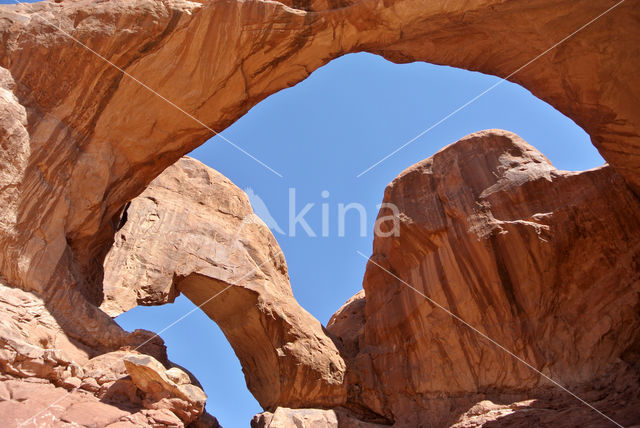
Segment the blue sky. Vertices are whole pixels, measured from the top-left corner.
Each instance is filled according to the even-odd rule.
[[[284,231],[288,233],[289,189],[295,188],[297,213],[308,203],[315,203],[304,218],[318,236],[312,239],[298,226],[295,237],[274,233],[287,258],[293,291],[300,304],[324,323],[351,296],[361,288],[365,262],[356,252],[371,253],[373,223],[386,185],[405,168],[429,156],[444,146],[472,132],[490,128],[501,128],[515,132],[539,149],[560,169],[581,170],[601,165],[603,161],[584,132],[570,120],[517,85],[505,82],[358,179],[358,174],[498,81],[496,77],[445,67],[421,63],[397,65],[370,54],[352,54],[338,59],[313,73],[308,79],[265,100],[222,134],[284,176],[280,178],[216,136],[190,154],[227,176],[243,189],[249,187],[264,201],[270,213]],[[161,335],[167,344],[170,358],[193,372],[202,383],[209,397],[207,408],[226,427],[247,427],[251,416],[262,410],[246,388],[240,365],[222,333],[201,311],[195,313]],[[137,307],[116,320],[126,329],[144,328],[158,332],[194,306],[181,296],[174,304],[150,308]],[[347,214],[344,238],[337,236],[337,206],[354,202],[362,204],[367,214],[367,236],[360,237],[359,217],[354,211]],[[321,237],[323,202],[329,209],[329,237]],[[330,192],[328,197],[322,198],[322,191]]]

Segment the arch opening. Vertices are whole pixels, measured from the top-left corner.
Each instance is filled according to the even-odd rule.
[[[351,54],[331,62],[294,87],[275,94],[259,104],[226,131],[225,136],[246,148],[280,171],[293,170],[281,179],[215,138],[190,154],[229,177],[239,186],[259,197],[268,210],[257,213],[271,228],[288,261],[293,291],[298,301],[324,324],[340,305],[359,290],[364,271],[364,261],[352,250],[369,251],[377,208],[385,185],[403,169],[429,156],[445,145],[471,132],[484,128],[507,128],[519,134],[542,151],[561,169],[580,170],[599,166],[603,161],[583,131],[569,119],[516,84],[505,82],[504,86],[442,125],[383,164],[358,179],[359,172],[475,95],[495,83],[498,78],[473,72],[422,63],[398,65],[372,54]],[[235,424],[246,423],[255,412],[255,400],[225,394],[220,402],[207,404],[211,413]],[[288,230],[291,188],[296,188],[297,213],[308,203],[315,204],[305,218],[316,236],[310,236],[298,223],[295,237]],[[345,217],[345,236],[339,236],[338,205],[355,202],[365,208],[368,234],[360,237],[360,217],[356,215]],[[191,355],[177,362],[198,373],[205,370],[203,363]],[[323,204],[328,205],[328,235],[323,237]],[[227,419],[224,402],[235,411]],[[282,232],[269,223],[266,214],[270,215]],[[246,411],[237,412],[239,402],[246,403]],[[449,95],[446,103],[438,103]],[[226,340],[222,335],[215,340]]]

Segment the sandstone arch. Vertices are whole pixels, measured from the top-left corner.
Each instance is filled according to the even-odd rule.
[[[412,1],[334,3],[308,2],[302,10],[274,2],[147,2],[99,3],[85,0],[72,3],[44,3],[3,7],[1,65],[5,70],[5,84],[28,115],[18,144],[23,154],[8,161],[22,174],[11,210],[22,226],[42,230],[43,240],[60,244],[43,249],[7,225],[6,260],[25,259],[18,269],[4,261],[2,271],[17,285],[40,289],[47,280],[46,274],[35,276],[35,272],[52,272],[57,261],[67,253],[77,264],[76,280],[86,282],[84,295],[96,304],[100,299],[93,276],[113,234],[112,221],[125,202],[140,192],[162,170],[212,135],[209,131],[42,20],[46,18],[217,131],[225,128],[261,99],[304,78],[317,67],[347,52],[370,51],[397,62],[421,60],[506,76],[615,4],[611,1],[581,1],[564,4],[549,0],[505,2],[499,1],[446,2]],[[637,190],[639,185],[637,97],[629,84],[638,73],[638,1],[626,1],[566,42],[511,78],[570,117],[587,131],[605,159]],[[42,207],[26,202],[41,198],[46,187],[50,220],[42,219]],[[36,247],[28,257],[15,248]]]
[[[360,51],[374,52],[396,62],[424,61],[506,76],[611,7],[616,8],[511,78],[583,126],[603,156],[637,194],[640,189],[640,122],[634,85],[640,70],[640,34],[638,1],[581,0],[569,3],[547,0],[525,1],[476,0],[451,2],[419,0],[290,3],[217,1],[207,2],[133,0],[120,2],[79,1],[1,7],[0,81],[2,100],[2,220],[0,224],[0,272],[5,283],[42,294],[55,318],[78,321],[62,323],[64,331],[97,354],[126,344],[129,337],[96,308],[105,300],[101,290],[103,258],[110,247],[123,205],[141,192],[163,170],[212,135],[209,129],[222,130],[266,96],[300,81],[318,67],[343,54]],[[71,35],[198,119],[182,115],[172,106],[62,33]]]
[[[156,305],[172,302],[178,293],[182,293],[219,325],[240,360],[248,387],[263,408],[274,409],[278,404],[293,407],[330,407],[342,404],[346,400],[344,381],[345,364],[332,341],[326,336],[320,323],[297,303],[291,290],[284,256],[268,227],[253,213],[247,195],[222,175],[194,159],[184,157],[157,177],[139,197],[133,200],[127,211],[127,221],[116,234],[115,243],[105,259],[105,299],[102,308],[113,317],[139,304]]]

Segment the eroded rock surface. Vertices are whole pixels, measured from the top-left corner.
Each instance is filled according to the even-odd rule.
[[[138,330],[129,335],[129,343],[122,349],[94,356],[94,351],[69,339],[58,322],[48,311],[44,301],[37,294],[0,284],[0,420],[5,427],[82,426],[103,427],[107,426],[138,427],[150,426],[161,419],[171,426],[183,427],[192,422],[205,426],[217,427],[217,421],[203,411],[206,397],[197,383],[188,375],[168,361],[163,341],[148,331]],[[152,369],[161,377],[175,378],[174,383],[179,383],[179,389],[190,391],[190,394],[161,393],[172,389],[168,386],[165,390],[149,390],[132,381],[137,379],[135,370],[125,367],[126,360],[136,361],[145,358],[154,362]]]
[[[636,81],[640,73],[640,9],[638,1],[581,0],[561,3],[553,0],[495,0],[445,1],[417,0],[311,2],[220,1],[82,0],[1,6],[0,13],[0,275],[3,285],[29,292],[23,298],[39,300],[49,327],[33,323],[28,335],[9,330],[1,344],[8,346],[4,376],[44,376],[50,382],[67,372],[67,362],[50,364],[49,349],[59,345],[73,358],[87,360],[142,343],[140,334],[124,332],[101,311],[104,256],[110,249],[126,204],[167,167],[236,120],[267,95],[299,82],[318,67],[347,52],[369,51],[397,62],[426,61],[495,74],[521,84],[583,126],[611,167],[582,174],[550,175],[552,183],[570,187],[574,194],[562,192],[570,201],[589,189],[606,187],[599,180],[610,179],[608,193],[592,202],[631,198],[622,178],[638,193],[640,188],[640,122]],[[630,339],[633,323],[624,331],[615,328],[628,315],[633,296],[628,295],[631,285],[621,293],[627,299],[619,314],[610,312],[624,297],[607,296],[559,311],[549,330],[535,330],[551,320],[556,307],[539,316],[544,320],[505,326],[491,333],[525,332],[523,343],[507,343],[537,362],[551,360],[549,371],[570,382],[586,381],[602,371]],[[579,287],[589,274],[599,281],[586,289],[587,296],[602,284],[626,278],[616,261],[626,254],[614,239],[610,249],[588,247],[601,238],[590,236],[579,241],[587,249],[556,250],[558,264],[572,269],[553,269],[566,287]],[[480,206],[477,236],[488,233],[498,246],[519,233],[541,246],[548,220],[525,217],[522,211],[487,221]],[[364,390],[351,389],[352,402],[391,418],[403,410],[384,398],[439,388],[444,376],[424,378],[419,369],[403,391],[396,391],[392,381],[380,396],[366,389],[380,381],[362,382]],[[507,384],[516,376],[529,386],[540,380],[505,361],[509,375],[501,380],[494,365],[485,377],[470,372],[475,362],[462,361],[474,340],[466,337],[450,357],[469,375],[450,383],[452,391]],[[388,314],[369,320],[366,308],[365,343],[384,344],[385,330],[399,325],[413,331],[417,318],[401,319]],[[476,296],[463,289],[455,291],[472,300],[498,298],[483,322],[530,311],[531,307],[503,295]],[[635,217],[620,204],[601,208],[616,235],[633,234]],[[537,348],[529,337],[545,337],[555,330],[559,335],[558,344],[578,343],[575,349],[588,350],[585,356],[565,348],[552,350],[575,359],[563,361]],[[577,212],[561,230],[577,223],[587,232],[597,232],[598,218],[580,216],[587,210]],[[411,262],[425,258],[418,242],[401,243],[416,254],[404,261],[413,281],[419,273]],[[376,308],[389,292],[367,285],[367,308]],[[185,294],[201,289],[207,275],[192,274],[183,283]],[[594,334],[570,329],[583,313],[593,321]],[[578,250],[588,254],[604,254],[595,267],[584,268]],[[541,307],[567,298],[554,289],[545,291]],[[386,345],[378,347],[380,366],[385,368],[392,352]],[[152,299],[170,299],[176,289],[159,287]],[[409,344],[407,360],[414,358],[427,340]],[[538,259],[540,248],[532,248],[532,254],[518,257],[544,264],[549,258]],[[30,322],[32,315],[11,309],[21,324]],[[577,30],[582,30],[543,56],[539,55]],[[442,285],[434,270],[426,274],[436,288]],[[344,337],[352,353],[359,341]],[[287,394],[280,390],[263,392],[268,397]],[[318,397],[324,394],[313,389],[304,395]],[[293,343],[301,338],[297,336],[276,343]],[[455,215],[456,201],[445,203]],[[471,352],[471,358],[493,359]],[[628,259],[629,273],[637,262]],[[161,410],[154,418],[169,417]],[[545,214],[547,207],[529,214]],[[399,364],[400,375],[409,365]],[[281,332],[270,332],[269,341]],[[95,390],[95,381],[84,382]],[[366,285],[377,282],[368,276]],[[541,291],[532,285],[530,294]]]
[[[58,387],[37,377],[15,378],[4,376],[0,382],[0,408],[3,426],[10,427],[69,427],[76,426],[99,427],[137,427],[160,426],[183,427],[196,420],[197,426],[218,427],[217,421],[209,415],[202,419],[203,409],[188,401],[175,398],[156,400],[157,391],[152,394],[136,387],[129,377],[121,362],[126,358],[133,358],[135,354],[119,352],[106,354],[102,361],[92,361],[92,371],[83,372],[83,379],[72,377]],[[100,377],[92,377],[98,373]]]
[[[251,421],[251,428],[298,428],[298,427],[311,428],[384,428],[384,426],[361,421],[350,412],[343,408],[330,409],[326,410],[320,409],[307,409],[303,408],[297,409],[279,407],[273,412],[264,412],[255,416]]]
[[[557,171],[545,157],[514,134],[493,130],[474,133],[404,171],[387,187],[383,201],[399,207],[399,236],[376,236],[364,280],[365,295],[355,296],[333,317],[327,328],[343,343],[348,360],[349,401],[395,421],[397,426],[439,425],[455,422],[456,412],[464,413],[483,394],[512,402],[537,397],[529,391],[554,387],[543,377],[427,300],[426,295],[553,379],[594,398],[593,390],[625,391],[627,398],[600,403],[623,424],[639,421],[640,414],[624,402],[638,400],[638,372],[620,359],[636,346],[640,321],[640,201],[609,165],[583,172]],[[564,397],[583,418],[596,418],[598,424],[608,423],[595,412]],[[491,410],[498,414],[509,406]],[[384,208],[379,216],[390,215]],[[514,393],[511,398],[499,394]]]
[[[165,171],[125,210],[126,221],[116,235],[115,242],[105,261],[105,299],[102,307],[113,316],[138,304],[162,304],[173,300],[177,294],[183,293],[220,326],[241,361],[249,389],[266,410],[277,405],[293,407],[329,407],[342,404],[346,398],[343,380],[345,365],[334,344],[325,334],[321,324],[295,302],[290,286],[285,259],[271,231],[253,212],[247,195],[225,177],[194,159],[184,157]]]
[[[175,367],[167,370],[160,362],[147,355],[130,354],[123,357],[122,360],[132,382],[145,396],[144,401],[145,407],[154,410],[166,410],[187,424],[196,420],[203,413],[207,397],[200,387],[192,385],[189,376],[179,368]]]
[[[299,82],[320,66],[348,52],[369,51],[401,63],[419,60],[465,68],[511,78],[582,125],[607,160],[636,190],[640,189],[640,125],[634,81],[640,73],[640,33],[638,0],[627,0],[600,18],[614,3],[608,0],[582,0],[559,4],[554,0],[476,0],[465,2],[418,0],[313,2],[217,1],[208,2],[135,0],[102,1],[82,0],[1,6],[0,13],[0,65],[2,69],[4,135],[11,141],[2,158],[11,174],[2,178],[8,185],[3,201],[0,269],[8,284],[40,292],[60,316],[83,320],[67,327],[67,334],[96,348],[111,349],[121,342],[119,330],[104,320],[94,306],[101,304],[102,259],[110,247],[121,209],[165,168],[235,120],[268,95]],[[598,16],[597,20],[542,57],[536,57]]]

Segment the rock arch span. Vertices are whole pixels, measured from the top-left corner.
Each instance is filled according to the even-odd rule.
[[[157,177],[140,196],[133,200],[128,210],[128,220],[116,235],[114,244],[105,261],[105,299],[101,307],[110,315],[115,316],[138,305],[158,305],[173,301],[181,292],[218,324],[231,344],[242,365],[248,387],[264,409],[273,409],[283,403],[293,407],[317,406],[330,407],[342,404],[345,400],[344,374],[345,365],[334,344],[324,332],[321,324],[297,303],[291,290],[284,256],[270,230],[253,212],[247,195],[222,175],[196,160],[184,157]]]
[[[422,0],[284,3],[264,1],[160,2],[144,0],[108,2],[76,1],[2,7],[0,55],[3,125],[2,221],[0,225],[0,269],[4,283],[43,295],[49,310],[68,335],[96,354],[122,346],[131,338],[96,307],[104,303],[102,262],[111,245],[123,206],[137,195],[168,166],[212,135],[207,127],[221,131],[264,97],[303,79],[316,68],[345,53],[361,51],[376,53],[396,62],[423,61],[469,69],[505,77],[611,7],[616,7],[567,41],[509,78],[560,110],[587,131],[605,159],[619,173],[634,192],[640,190],[640,125],[634,81],[640,70],[638,39],[640,35],[638,1],[579,1],[568,3],[546,0],[433,2]],[[185,293],[198,279],[190,272],[185,275]],[[117,66],[119,70],[75,42],[79,41]],[[183,115],[148,87],[188,112]],[[149,86],[144,88],[132,76]]]
[[[2,271],[13,284],[42,290],[64,256],[78,268],[71,274],[88,300],[99,304],[99,266],[113,236],[113,223],[123,205],[171,163],[212,136],[210,131],[64,34],[63,30],[213,129],[222,130],[268,94],[297,83],[322,64],[346,53],[360,51],[375,52],[395,62],[424,61],[469,69],[505,77],[615,4],[611,1],[580,1],[567,4],[549,0],[445,2],[413,1],[308,2],[302,9],[276,2],[164,2],[142,1],[103,3],[85,0],[71,3],[48,2],[3,7],[1,59],[4,86],[13,93],[12,106],[17,111],[8,165],[16,171],[10,185],[18,191],[5,197],[11,219],[3,229],[5,256]],[[636,96],[629,83],[638,73],[637,1],[627,0],[561,45],[510,78],[561,111],[587,131],[605,159],[637,190],[640,185]],[[19,226],[42,230],[40,241],[56,243],[45,247],[19,232]],[[49,201],[45,207],[30,202],[44,197]],[[18,267],[7,261],[22,257]],[[18,248],[30,248],[28,256]]]

